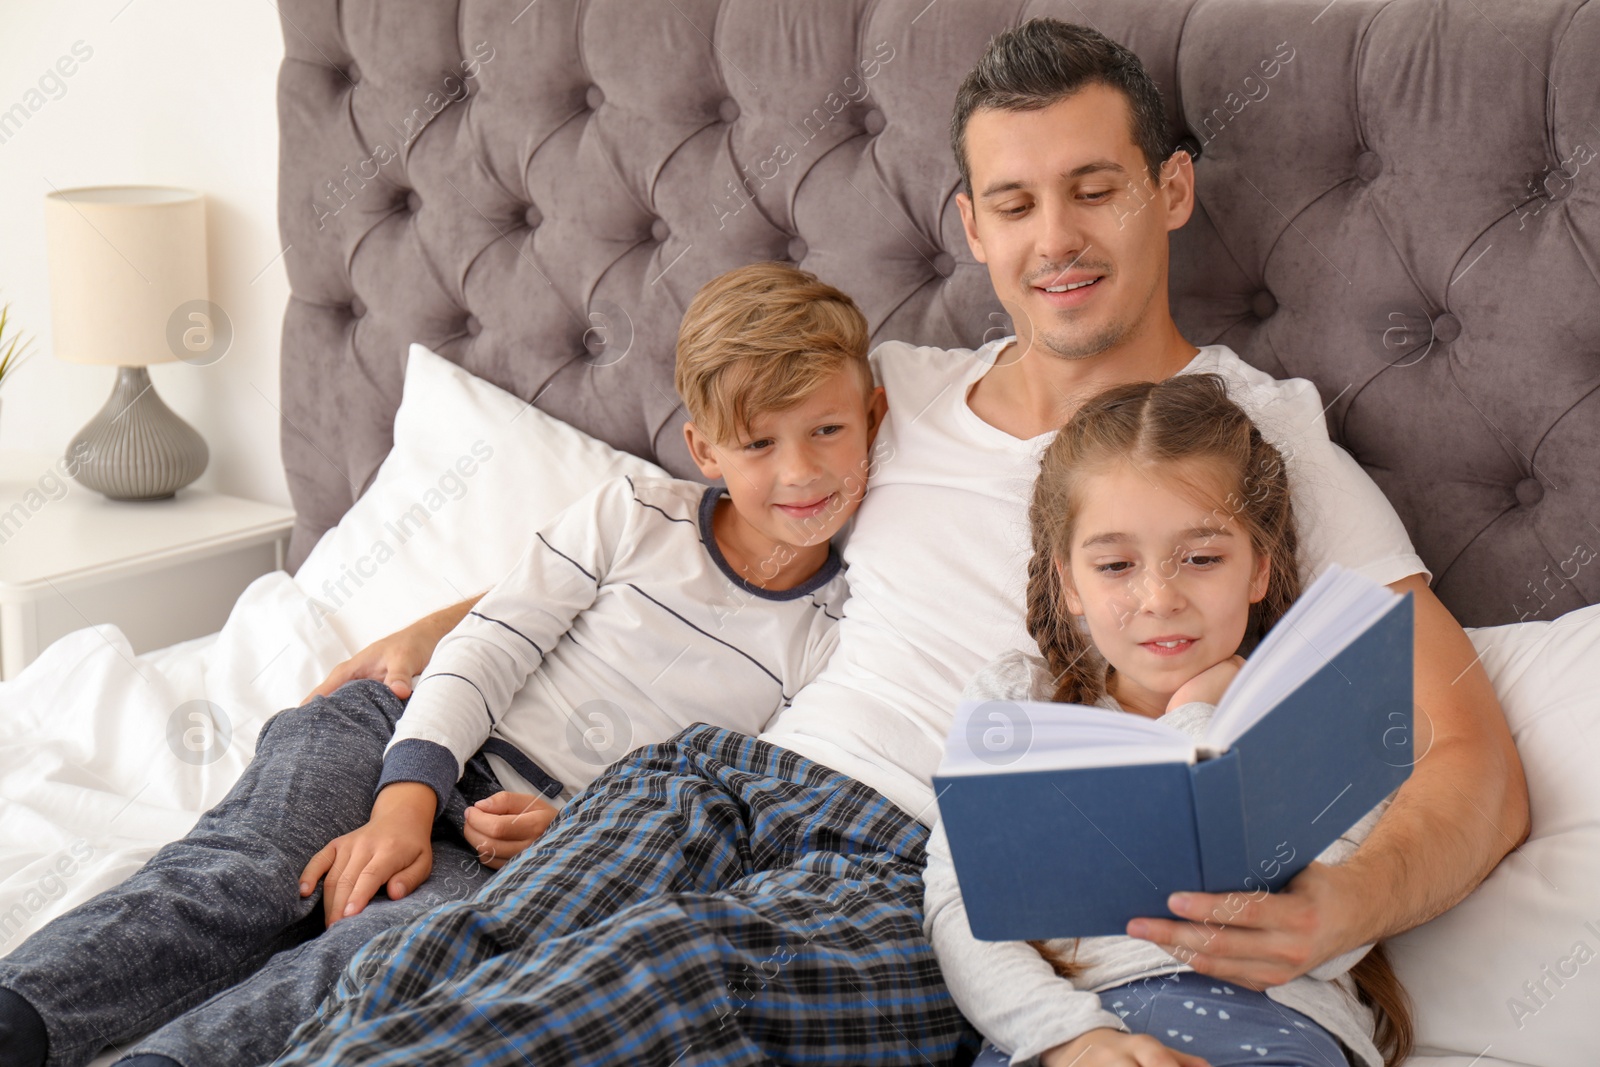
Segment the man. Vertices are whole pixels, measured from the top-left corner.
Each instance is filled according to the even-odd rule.
[[[834,658],[756,740],[701,726],[633,754],[568,805],[560,820],[480,897],[374,941],[354,962],[324,1018],[298,1031],[282,1064],[354,1060],[371,1050],[403,1045],[406,1063],[450,1063],[471,1047],[475,1063],[576,1062],[940,1062],[975,1043],[950,1001],[921,930],[920,868],[934,801],[930,783],[962,684],[988,658],[1028,643],[1022,621],[1026,498],[1038,452],[1083,399],[1108,386],[1208,367],[1232,353],[1197,349],[1178,333],[1167,304],[1168,237],[1192,212],[1195,179],[1186,153],[1167,153],[1160,97],[1132,55],[1094,32],[1040,20],[996,38],[959,93],[952,128],[967,237],[1018,331],[973,353],[883,344],[873,355],[891,407],[881,438],[889,446],[845,550],[852,590]],[[1281,983],[1353,948],[1421,923],[1462,898],[1528,830],[1526,789],[1510,734],[1470,642],[1434,594],[1392,511],[1350,458],[1327,442],[1320,420],[1276,433],[1302,474],[1313,565],[1336,558],[1415,596],[1419,764],[1375,831],[1345,866],[1311,865],[1282,892],[1239,906],[1224,896],[1189,894],[1172,909],[1203,924],[1146,919],[1129,926],[1202,972],[1256,986]],[[426,627],[357,656],[355,673],[404,680],[421,668]],[[1269,420],[1270,379],[1254,371],[1251,416]]]

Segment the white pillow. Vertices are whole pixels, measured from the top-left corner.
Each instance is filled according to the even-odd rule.
[[[336,526],[324,534],[295,575],[295,581],[314,602],[311,611],[354,651],[433,611],[484,591],[511,569],[540,525],[601,481],[624,474],[636,477],[666,476],[662,468],[598,440],[416,344],[409,351],[401,401],[394,422],[394,445],[370,486]]]
[[[1530,622],[1468,631],[1494,684],[1519,749],[1529,788],[1532,826],[1529,840],[1505,858],[1465,900],[1438,918],[1388,942],[1399,976],[1417,1006],[1418,1054],[1480,1056],[1546,1067],[1589,1067],[1594,1061],[1600,1006],[1600,678],[1600,605],[1575,610],[1551,622]],[[1464,822],[1483,819],[1463,800],[1458,815]]]

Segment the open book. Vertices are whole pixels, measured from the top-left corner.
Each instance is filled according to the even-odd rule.
[[[1134,916],[1176,918],[1165,905],[1168,894],[1182,890],[1255,893],[1279,889],[1408,777],[1413,763],[1412,692],[1413,600],[1333,563],[1265,636],[1225,693],[1201,740],[1143,715],[1091,707],[1028,701],[961,701],[934,784],[972,932],[979,939],[1004,940],[1121,934]]]

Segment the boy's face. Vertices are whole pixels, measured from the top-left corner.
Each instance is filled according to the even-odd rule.
[[[723,478],[740,522],[766,540],[798,547],[821,544],[833,536],[857,508],[866,488],[870,449],[888,407],[881,385],[865,394],[859,370],[848,366],[838,370],[807,398],[791,408],[757,414],[744,434],[731,441],[714,443],[691,422],[684,427],[691,456],[707,478]]]
[[[1090,84],[1064,99],[1037,111],[978,110],[969,118],[965,133],[973,195],[957,194],[967,239],[974,256],[987,266],[994,291],[1010,316],[1023,351],[1036,340],[1047,353],[1071,359],[1090,357],[1139,337],[1141,326],[1159,324],[1167,312],[1168,232],[1185,224],[1193,207],[1193,171],[1187,153],[1177,153],[1162,166],[1163,183],[1156,185],[1133,138],[1129,102],[1123,93],[1102,84]]]

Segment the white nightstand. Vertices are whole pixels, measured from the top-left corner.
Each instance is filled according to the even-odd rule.
[[[137,654],[220,630],[242,589],[260,575],[280,568],[295,514],[291,509],[190,488],[182,489],[169,501],[114,502],[66,477],[63,458],[40,453],[0,452],[0,679],[12,678],[54,640],[72,631],[99,623],[115,623],[124,631]]]

